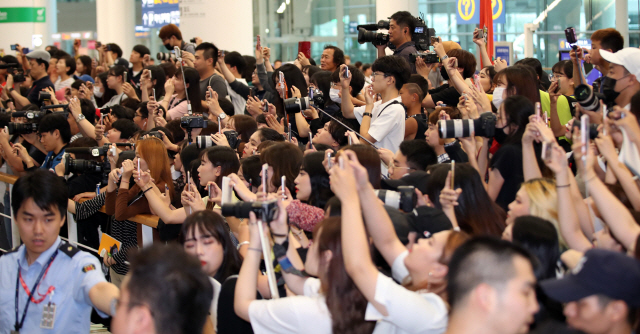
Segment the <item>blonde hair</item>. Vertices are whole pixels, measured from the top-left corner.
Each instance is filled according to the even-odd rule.
[[[563,239],[559,229],[558,218],[558,213],[556,183],[554,179],[544,178],[538,178],[529,180],[523,183],[522,187],[526,192],[529,198],[529,211],[531,215],[547,220],[553,225],[558,233],[558,239],[561,247],[567,247],[564,239]]]

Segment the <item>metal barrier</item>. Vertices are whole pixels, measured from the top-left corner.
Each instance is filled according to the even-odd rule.
[[[137,215],[127,220],[140,224],[142,231],[142,243],[143,247],[150,246],[153,242],[153,229],[157,228],[159,217],[148,214],[141,215]],[[64,239],[66,240],[74,245],[97,252],[98,251],[85,245],[78,243],[77,230],[77,224],[72,214],[67,211],[67,217],[68,239]],[[0,213],[0,216],[11,219],[11,229],[12,233],[11,238],[13,248],[20,244],[20,236],[13,217]],[[0,172],[0,182],[8,183],[10,195],[14,183],[18,178],[18,176],[8,174]],[[105,208],[103,207],[98,211],[106,213]],[[88,199],[82,199],[80,202],[81,203]],[[1,249],[0,251],[7,251]]]

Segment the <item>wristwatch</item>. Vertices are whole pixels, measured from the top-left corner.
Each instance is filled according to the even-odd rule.
[[[445,59],[449,58],[448,55],[443,55],[445,56],[441,57],[441,60],[445,60]]]
[[[366,112],[364,112],[363,115],[363,117],[366,116],[372,117],[372,113]]]
[[[227,116],[224,112],[222,113],[218,116],[220,119],[220,120],[224,120]]]
[[[81,114],[75,119],[77,123],[78,123],[83,120],[87,118],[82,114]]]

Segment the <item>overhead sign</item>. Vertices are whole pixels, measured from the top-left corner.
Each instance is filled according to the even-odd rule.
[[[457,24],[479,24],[480,2],[483,0],[457,0]],[[487,1],[491,1],[493,14],[493,22],[503,24],[506,22],[506,18],[504,4],[504,0],[485,0]]]
[[[46,7],[4,7],[0,9],[0,23],[16,23],[29,22],[42,23],[46,22]]]
[[[146,28],[158,28],[171,23],[175,24],[179,26],[180,20],[179,0],[142,0],[142,25]]]

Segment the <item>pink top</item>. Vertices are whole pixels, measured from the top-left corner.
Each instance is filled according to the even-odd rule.
[[[187,100],[185,99],[178,99],[176,94],[174,94],[171,99],[168,106],[167,116],[167,120],[179,119],[188,113]]]

